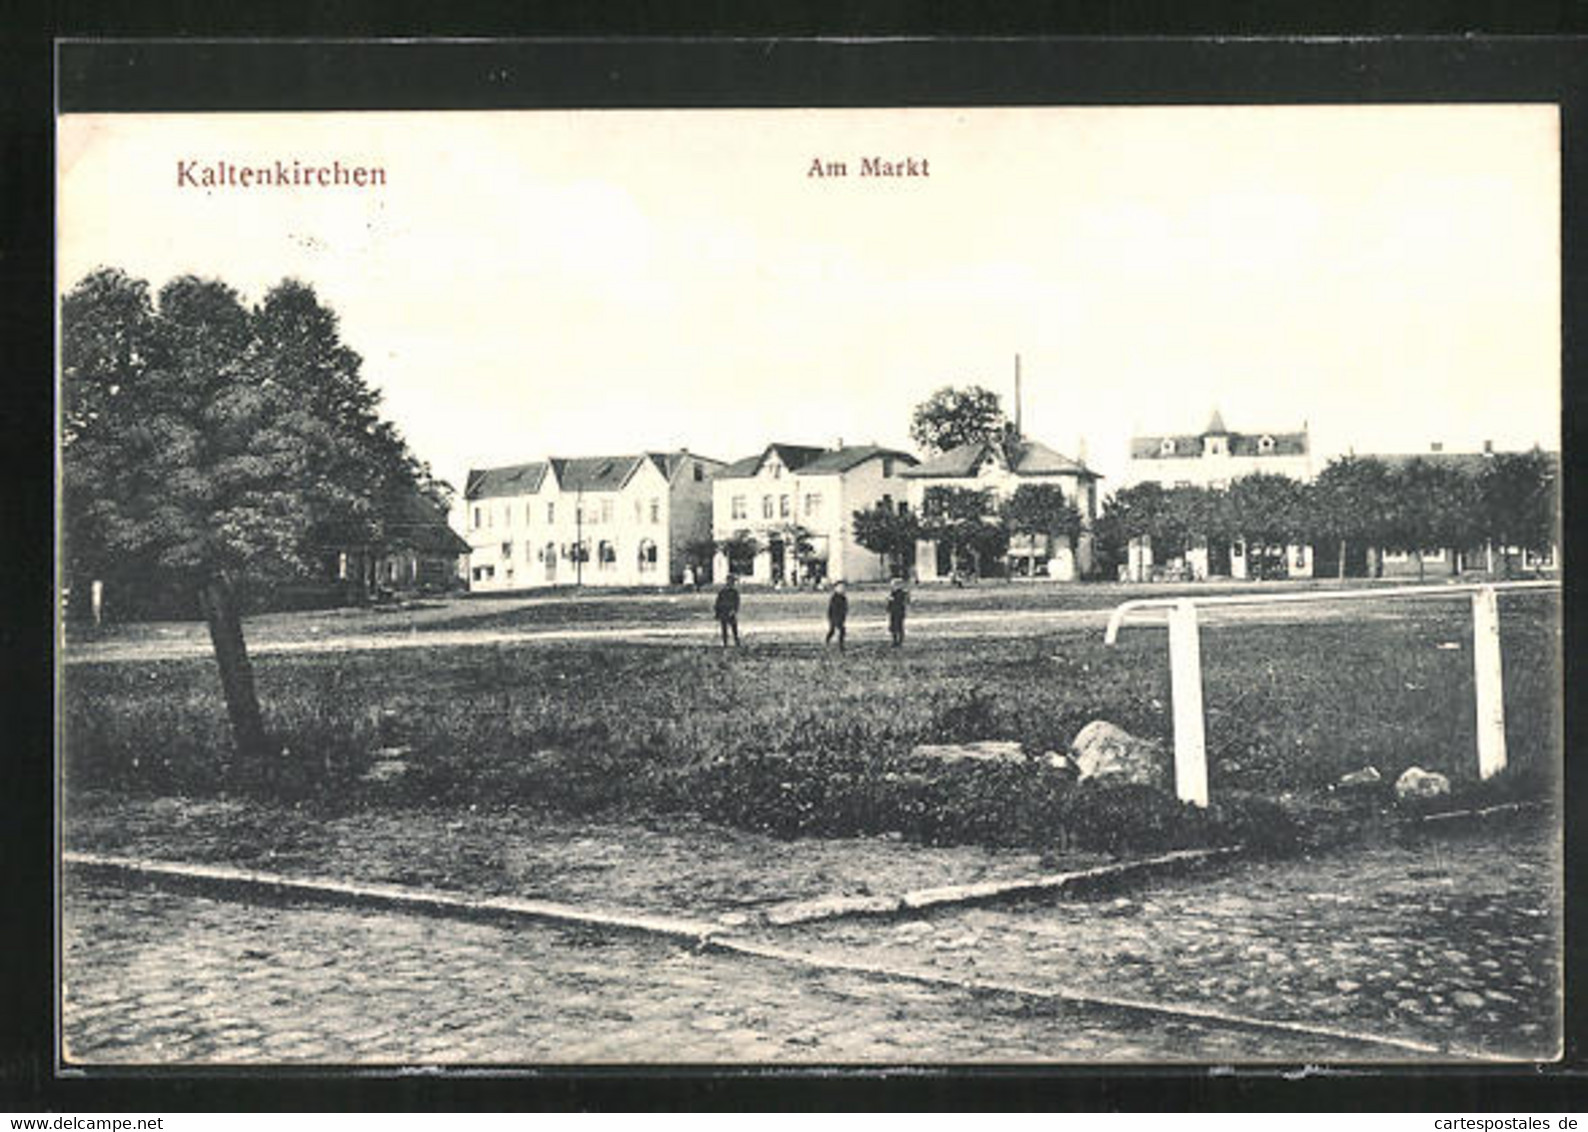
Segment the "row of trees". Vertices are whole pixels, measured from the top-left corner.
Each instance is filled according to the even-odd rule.
[[[858,545],[885,558],[892,573],[901,574],[909,570],[918,540],[932,540],[947,550],[955,573],[967,562],[975,573],[982,574],[990,563],[1005,557],[1016,537],[1036,542],[1046,539],[1072,548],[1083,526],[1079,511],[1056,484],[1023,484],[1007,499],[998,500],[991,491],[941,486],[926,489],[919,514],[879,503],[869,510],[856,511],[852,518],[852,533]]]
[[[1417,458],[1396,465],[1374,457],[1347,456],[1333,460],[1313,482],[1305,484],[1281,475],[1255,474],[1236,479],[1225,488],[1165,487],[1147,482],[1112,494],[1097,525],[1098,547],[1107,558],[1120,561],[1131,538],[1150,537],[1157,558],[1171,557],[1202,540],[1215,544],[1244,543],[1259,555],[1267,548],[1306,544],[1329,547],[1337,552],[1337,571],[1343,576],[1350,550],[1382,549],[1410,553],[1420,562],[1423,551],[1491,545],[1501,555],[1516,549],[1545,552],[1556,538],[1556,470],[1550,456],[1538,451],[1490,455],[1472,472],[1447,462]]]
[[[61,311],[62,532],[66,582],[79,592],[92,581],[129,590],[158,585],[194,593],[210,629],[237,747],[246,765],[266,759],[269,751],[242,634],[237,595],[240,583],[267,585],[311,576],[327,546],[380,546],[416,493],[444,507],[447,491],[411,453],[396,428],[379,415],[379,394],[362,378],[360,357],[340,341],[337,316],[302,282],[283,281],[252,307],[222,281],[185,276],[170,281],[152,298],[148,283],[115,269],[100,269],[82,280],[63,300]]]

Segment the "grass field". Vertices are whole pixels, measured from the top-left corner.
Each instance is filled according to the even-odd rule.
[[[1283,795],[1320,799],[1341,774],[1372,764],[1390,781],[1411,764],[1445,772],[1463,793],[1476,790],[1469,615],[1462,605],[1409,608],[1405,619],[1211,627],[1203,635],[1213,811],[1201,816],[1145,791],[1094,791],[1040,767],[928,767],[909,753],[917,743],[996,738],[1019,740],[1033,753],[1065,749],[1082,725],[1101,717],[1147,737],[1170,738],[1170,704],[1164,631],[1133,628],[1111,649],[1093,632],[1053,632],[993,639],[923,639],[898,652],[868,641],[841,655],[812,644],[752,644],[738,651],[694,645],[592,643],[441,648],[262,657],[255,664],[267,722],[288,749],[277,790],[341,812],[365,807],[533,805],[566,814],[690,812],[738,826],[792,835],[899,832],[923,841],[1120,848],[1192,843],[1253,832]],[[213,660],[193,658],[140,663],[69,665],[63,673],[67,789],[210,795],[230,788],[226,719]],[[1531,595],[1507,599],[1503,623],[1511,771],[1486,794],[1554,791],[1561,755],[1558,599]],[[383,782],[364,780],[379,747],[407,747],[406,772]]]

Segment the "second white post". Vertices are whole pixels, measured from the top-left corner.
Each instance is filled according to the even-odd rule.
[[[1208,792],[1199,632],[1196,608],[1191,601],[1178,601],[1169,614],[1172,701],[1176,792],[1179,799],[1202,807],[1208,806]]]
[[[1473,652],[1479,779],[1487,779],[1505,769],[1507,759],[1504,721],[1503,678],[1496,590],[1486,586],[1473,594]]]

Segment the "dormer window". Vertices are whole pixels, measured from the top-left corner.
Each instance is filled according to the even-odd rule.
[[[1161,441],[1160,448],[1160,454],[1167,456],[1171,456],[1175,454],[1176,446],[1173,438],[1166,437]]]
[[[1268,454],[1273,452],[1275,447],[1275,442],[1273,437],[1269,435],[1264,435],[1258,439],[1258,451],[1262,454]]]

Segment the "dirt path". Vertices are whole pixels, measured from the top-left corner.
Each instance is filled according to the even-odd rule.
[[[615,620],[606,625],[560,628],[484,629],[425,629],[416,624],[409,633],[340,631],[334,627],[308,638],[250,640],[249,653],[254,656],[429,648],[537,646],[587,642],[711,645],[718,642],[718,627],[706,618],[684,624]],[[998,610],[957,613],[918,613],[907,621],[910,639],[1016,637],[1055,632],[1095,632],[1100,639],[1110,612],[1106,610]],[[60,655],[67,664],[142,662],[212,655],[209,640],[185,635],[179,638],[92,641],[64,646]],[[1329,621],[1396,620],[1406,615],[1396,609],[1351,607],[1281,606],[1208,610],[1201,619],[1206,626],[1234,623],[1276,624]],[[810,617],[761,620],[748,613],[739,620],[743,642],[821,641],[826,624]],[[853,616],[848,624],[851,639],[885,639],[887,628],[884,617]],[[1161,611],[1137,613],[1129,622],[1132,629],[1164,625]]]

